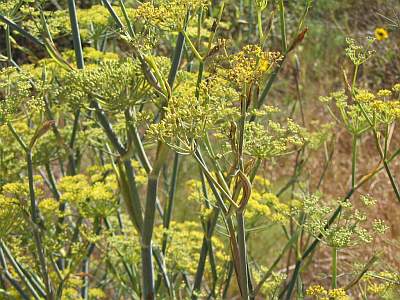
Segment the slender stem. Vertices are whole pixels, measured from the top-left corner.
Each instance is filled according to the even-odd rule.
[[[331,283],[332,289],[336,289],[337,287],[337,256],[338,252],[336,247],[332,247],[332,285]]]
[[[30,298],[24,291],[20,284],[13,278],[8,270],[8,268],[4,254],[2,248],[0,248],[0,264],[2,268],[2,273],[10,283],[17,291],[20,296],[25,300],[30,300]],[[33,291],[33,295],[36,300],[40,297],[36,294],[34,290]]]
[[[3,240],[0,240],[0,252],[1,252],[0,256],[1,256],[5,255],[9,261],[15,271],[26,286],[35,299],[41,299],[41,297],[45,297],[46,295],[45,291],[43,290],[42,286],[40,286],[38,282],[34,280],[34,276],[27,276],[24,271],[20,265],[12,255],[11,253],[5,244]],[[5,270],[9,269],[6,266],[2,265],[2,266]],[[5,259],[4,257],[4,261],[5,263]]]
[[[273,273],[274,268],[275,268],[283,257],[287,250],[291,249],[294,242],[295,243],[296,242],[299,235],[299,232],[295,232],[292,236],[287,243],[278,256],[269,268],[268,270],[263,276],[255,288],[252,295],[253,296],[255,297],[260,291],[262,287],[265,282]]]
[[[356,172],[357,154],[357,135],[355,134],[353,134],[352,143],[352,171],[351,184],[351,188],[354,189],[356,182]]]
[[[197,299],[198,295],[200,291],[206,262],[207,254],[211,246],[211,238],[214,232],[214,230],[218,220],[220,210],[218,207],[214,207],[211,215],[205,225],[205,230],[202,245],[200,252],[200,256],[198,264],[194,281],[192,295],[192,299]],[[200,170],[202,189],[205,201],[205,205],[209,210],[210,206],[208,202],[209,198],[206,183],[206,179],[203,172]]]
[[[253,36],[254,16],[254,1],[249,1],[248,14],[248,36],[247,40],[250,41]]]
[[[124,16],[124,18],[128,28],[128,32],[131,37],[133,38],[135,35],[135,33],[130,20],[124,4],[122,0],[119,0],[120,5],[122,12]],[[107,7],[111,7],[111,6],[108,1],[104,0],[103,2],[107,4],[106,5]],[[115,13],[111,8],[110,12],[115,14],[114,18],[119,19],[118,16],[117,17]]]
[[[257,11],[257,23],[259,35],[260,42],[261,44],[264,38],[264,36],[262,24],[262,12],[259,8]]]
[[[11,64],[12,58],[12,53],[10,37],[10,26],[8,25],[6,25],[5,30],[6,30],[5,37],[6,49],[8,61],[9,64]]]
[[[356,65],[355,66],[352,82],[351,90],[352,94],[354,92],[357,76],[357,74],[359,69],[359,65],[358,64]]]
[[[22,28],[14,22],[6,17],[0,14],[0,21],[4,22],[5,23],[12,29],[16,31],[21,34],[21,35],[35,44],[40,46],[44,48],[45,47],[44,43],[35,37],[27,31]]]
[[[95,248],[95,243],[91,242],[88,247],[87,249],[87,253],[83,261],[82,271],[84,275],[83,278],[83,284],[81,290],[81,297],[86,300],[88,299],[89,295],[89,279],[88,275],[89,271],[90,258]],[[98,236],[101,230],[101,225],[100,220],[98,217],[95,219],[94,226],[94,232],[95,236]]]
[[[185,31],[181,31],[181,32],[184,36],[186,41],[190,47],[192,51],[195,56],[200,62],[204,60],[203,59],[202,57],[197,50],[196,47],[195,47],[190,39],[190,38]]]
[[[180,161],[180,155],[177,153],[175,153],[171,178],[169,194],[168,199],[166,202],[166,207],[164,215],[163,224],[164,229],[169,229],[171,220],[172,219],[172,215],[174,204],[175,195],[176,191],[177,181],[179,171]],[[167,235],[165,235],[163,239],[162,248],[162,253],[165,254],[167,245]]]
[[[247,264],[247,254],[246,239],[245,230],[244,215],[243,211],[239,211],[241,212],[237,212],[236,217],[238,226],[237,227],[237,234],[239,250],[239,280],[241,288],[241,299],[249,299],[248,273]]]
[[[68,8],[72,33],[73,42],[76,62],[78,69],[84,69],[84,63],[83,52],[80,35],[78,22],[75,4],[75,0],[68,0]],[[69,166],[68,171],[69,175],[76,175],[76,163],[74,155],[74,146],[76,139],[79,125],[80,111],[78,108],[74,115],[74,119],[73,128],[69,144],[70,149],[69,160]]]
[[[51,300],[55,299],[54,296],[51,282],[50,277],[48,273],[45,251],[42,241],[40,230],[40,226],[42,226],[39,214],[39,210],[37,205],[34,188],[34,182],[32,156],[31,150],[29,149],[26,154],[28,173],[29,191],[30,201],[31,219],[33,224],[32,228],[36,247],[37,252],[43,280],[45,284],[46,290],[46,299]]]
[[[78,20],[77,18],[75,2],[74,0],[68,0],[68,7],[71,26],[72,32],[73,42],[76,59],[77,66],[80,70],[84,68],[84,64],[83,53],[80,35],[79,30]]]
[[[280,21],[280,25],[282,44],[282,51],[284,54],[287,50],[287,38],[286,29],[285,12],[284,1],[282,0],[280,0],[279,5]]]
[[[384,168],[388,176],[392,186],[392,188],[395,194],[398,201],[400,201],[400,191],[398,187],[397,183],[391,171],[388,162],[392,159],[388,160],[385,158],[387,154],[384,153],[380,144],[380,141],[378,133],[372,122],[370,118],[367,114],[362,104],[358,103],[359,106],[364,116],[368,122],[371,127],[374,134],[375,142],[377,149],[384,166]]]

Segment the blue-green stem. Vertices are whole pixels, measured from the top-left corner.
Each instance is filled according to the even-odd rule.
[[[153,262],[152,258],[153,254],[152,245],[152,239],[154,228],[158,182],[161,168],[168,154],[168,149],[166,145],[160,143],[158,147],[157,156],[152,171],[148,177],[146,203],[145,212],[141,242],[142,272],[143,288],[143,293],[142,297],[147,300],[155,299],[154,272]]]
[[[83,52],[80,35],[78,22],[76,10],[75,1],[73,0],[68,0],[68,8],[70,21],[72,32],[73,43],[75,55],[76,62],[78,69],[84,69],[84,61]],[[76,163],[74,155],[74,146],[76,139],[79,125],[80,113],[79,108],[74,114],[73,128],[69,144],[70,149],[69,160],[69,175],[76,175]]]
[[[236,213],[237,229],[237,235],[239,251],[239,278],[241,289],[241,299],[249,299],[249,294],[250,296],[249,290],[248,279],[247,256],[246,235],[245,231],[244,214],[243,210]]]
[[[47,262],[45,254],[45,250],[42,242],[41,231],[40,227],[42,226],[40,218],[39,210],[37,205],[37,201],[35,196],[34,185],[33,166],[31,149],[29,149],[26,154],[27,159],[29,190],[30,203],[31,217],[33,225],[32,227],[36,248],[42,276],[46,289],[46,299],[51,300],[55,299],[51,282],[48,272]]]
[[[8,270],[8,268],[4,254],[2,248],[0,248],[0,265],[2,268],[2,274],[10,283],[16,290],[23,300],[30,300],[30,298],[25,292],[21,286],[16,279],[14,279]],[[34,298],[37,300],[39,300],[39,296],[37,294],[33,294]],[[34,289],[33,292],[35,292]]]
[[[180,163],[180,156],[177,152],[174,156],[173,166],[170,185],[169,188],[169,192],[168,199],[166,202],[166,207],[164,211],[163,226],[165,229],[169,229],[171,220],[172,218],[172,214],[174,206],[174,202],[176,190],[178,176]],[[165,254],[167,245],[167,235],[164,235],[162,246],[162,253]]]
[[[1,255],[4,259],[4,263],[6,264],[6,262],[5,258],[7,257],[14,270],[18,275],[22,281],[27,287],[29,291],[35,299],[41,299],[41,297],[45,297],[47,295],[46,294],[42,287],[39,283],[34,280],[34,276],[27,276],[22,268],[18,263],[15,258],[14,258],[5,244],[3,240],[0,240],[0,247]],[[2,265],[2,266],[8,273],[8,269],[6,265]],[[15,282],[17,281],[14,278]]]
[[[96,243],[92,242],[88,245],[87,252],[83,261],[83,266],[82,270],[84,275],[83,278],[83,284],[81,290],[81,297],[84,299],[88,299],[89,295],[89,279],[88,274],[89,268],[90,258],[95,248],[95,244]],[[94,232],[95,236],[98,236],[100,232],[101,228],[100,218],[96,216],[94,223]]]
[[[207,221],[205,228],[205,233],[203,238],[202,245],[200,252],[200,256],[195,276],[193,287],[192,295],[192,299],[197,299],[198,295],[200,292],[202,280],[203,278],[207,254],[210,250],[212,243],[211,239],[214,232],[215,227],[217,223],[220,209],[218,207],[214,207],[211,215]],[[200,170],[201,179],[202,185],[202,189],[205,200],[205,205],[209,210],[210,206],[208,202],[209,200],[206,184],[206,179],[203,172]]]
[[[16,31],[26,38],[35,44],[39,46],[44,48],[44,43],[35,37],[27,31],[22,28],[13,21],[8,18],[5,16],[0,14],[0,21],[1,21],[5,23],[12,29]]]
[[[77,18],[75,2],[74,0],[68,0],[68,8],[72,33],[73,42],[77,66],[80,70],[84,68],[84,62],[83,53],[80,35],[79,30],[78,20]]]

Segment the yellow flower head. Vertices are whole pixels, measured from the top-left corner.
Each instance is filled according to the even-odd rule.
[[[380,41],[387,39],[389,36],[389,35],[386,29],[379,27],[380,28],[376,28],[374,33],[377,40]]]

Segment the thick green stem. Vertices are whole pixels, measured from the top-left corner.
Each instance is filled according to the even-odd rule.
[[[153,252],[152,249],[152,239],[154,228],[158,184],[161,168],[168,154],[168,150],[167,145],[159,144],[159,147],[156,160],[153,169],[148,178],[147,191],[145,214],[144,219],[142,237],[141,241],[142,243],[141,247],[142,267],[143,293],[142,297],[147,300],[155,299],[154,272],[152,257]]]
[[[78,20],[77,18],[75,2],[74,0],[68,0],[68,8],[71,26],[72,32],[73,42],[76,59],[77,66],[80,70],[84,68],[84,64],[83,53],[80,35],[79,30]]]
[[[163,226],[165,229],[169,229],[171,220],[172,218],[172,214],[174,206],[174,202],[176,190],[177,181],[180,163],[180,155],[177,153],[175,153],[171,178],[170,187],[168,198],[166,202],[166,207],[164,211]],[[165,254],[167,245],[167,235],[165,235],[163,239],[162,248],[162,253]]]

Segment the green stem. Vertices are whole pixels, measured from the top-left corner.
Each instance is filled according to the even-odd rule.
[[[202,246],[200,252],[200,256],[198,264],[194,281],[192,295],[192,299],[197,299],[198,295],[200,291],[206,262],[207,254],[211,246],[211,239],[216,225],[218,220],[220,210],[218,207],[214,207],[211,215],[205,227],[205,231],[203,239]],[[208,194],[205,179],[206,179],[204,175],[200,169],[201,175],[202,189],[205,200],[205,204],[208,209],[209,207],[208,200]]]
[[[264,37],[263,29],[262,24],[262,11],[258,9],[257,12],[257,22],[258,30],[259,34],[260,44],[262,44]]]
[[[128,28],[128,32],[132,39],[133,38],[135,37],[135,33],[133,29],[132,25],[127,12],[124,4],[122,0],[119,0],[120,6],[124,16],[124,18]],[[104,1],[106,4],[106,6],[111,7],[108,1]],[[118,19],[118,16],[114,15],[116,16],[113,17]],[[113,12],[113,10],[109,11],[112,12]]]
[[[241,288],[241,299],[249,299],[248,273],[247,256],[246,237],[245,232],[244,213],[245,212],[241,211],[236,213],[237,227],[237,235],[239,251],[239,280]]]
[[[6,25],[5,30],[6,30],[5,37],[6,49],[8,61],[9,64],[11,64],[12,58],[11,39],[10,41],[10,26],[8,25]]]
[[[42,287],[39,283],[34,280],[34,276],[27,276],[24,271],[20,265],[12,255],[11,253],[5,244],[3,240],[0,240],[0,250],[2,254],[0,255],[5,255],[9,261],[15,271],[26,286],[35,299],[41,299],[41,297],[45,297],[47,295],[46,294]],[[4,270],[8,270],[8,268],[3,266]],[[4,263],[5,261],[5,256],[4,258]]]
[[[30,148],[26,154],[27,165],[28,171],[29,193],[30,201],[31,219],[33,224],[32,229],[37,252],[43,280],[45,284],[46,290],[46,299],[51,300],[55,299],[50,278],[48,271],[46,259],[45,252],[40,231],[40,227],[42,226],[39,213],[39,209],[37,205],[34,188],[33,164],[32,159],[32,154]]]
[[[392,186],[392,188],[395,194],[398,201],[400,201],[400,191],[398,187],[397,183],[390,169],[388,162],[391,161],[384,158],[387,156],[383,151],[380,144],[380,141],[378,133],[371,120],[367,114],[362,104],[358,103],[359,106],[364,116],[368,122],[371,127],[374,134],[375,141],[377,149],[384,166],[384,168],[388,176]]]
[[[75,55],[76,62],[78,69],[84,69],[84,61],[83,52],[80,35],[78,22],[75,4],[75,0],[68,0],[68,8],[72,33],[73,43]],[[69,144],[70,149],[69,160],[69,169],[68,171],[69,175],[76,175],[76,163],[74,155],[74,146],[76,139],[79,126],[80,110],[78,109],[74,115],[74,119],[73,128]]]
[[[2,268],[2,272],[1,275],[5,275],[4,276],[16,290],[23,300],[30,300],[30,297],[26,294],[21,286],[18,282],[18,281],[14,279],[8,270],[8,268],[4,254],[2,248],[0,248],[0,264]],[[34,294],[33,295],[36,300],[40,299],[38,295],[37,294],[36,295],[34,290],[33,289]]]
[[[27,31],[22,28],[14,22],[6,17],[0,14],[0,21],[4,22],[5,23],[12,29],[16,31],[21,34],[21,35],[35,44],[39,46],[44,48],[45,47],[44,43],[35,37]]]
[[[132,165],[129,158],[123,160],[123,164],[125,168],[125,172],[120,172],[122,183],[126,188],[125,191],[126,191],[124,199],[130,209],[129,208],[129,213],[131,218],[134,225],[137,229],[139,233],[141,233],[143,224],[142,208],[136,182],[135,175]],[[96,111],[96,115],[99,122],[106,134],[112,145],[116,149],[120,156],[124,156],[126,154],[126,150],[120,141],[107,117],[105,113],[100,106],[96,101],[92,101],[91,105]],[[125,179],[123,175],[127,175]]]
[[[254,1],[249,1],[248,21],[248,41],[251,41],[251,39],[253,35],[254,17]]]
[[[337,287],[337,254],[337,249],[336,247],[332,247],[332,285],[331,283],[332,289],[336,289]]]
[[[286,53],[287,49],[287,40],[286,27],[285,16],[285,12],[284,1],[282,0],[280,0],[279,4],[280,22],[280,27],[282,43],[282,52],[285,53]]]
[[[357,77],[357,74],[359,69],[359,65],[355,65],[355,68],[352,81],[351,92],[352,94],[354,91],[355,85]]]
[[[301,267],[306,258],[313,253],[323,237],[322,232],[306,249],[301,257],[297,260],[296,264],[295,269],[289,282],[287,288],[284,292],[286,292],[286,300],[291,300],[293,291],[299,276]],[[324,227],[324,230],[326,230],[331,227],[331,226],[340,214],[343,208],[341,203],[336,209]],[[343,201],[344,202],[348,201],[360,185],[356,185],[355,189],[351,189],[344,198]]]
[[[90,258],[95,248],[95,243],[91,242],[88,247],[87,249],[87,253],[84,258],[83,263],[82,271],[84,275],[83,278],[83,284],[81,290],[81,297],[86,300],[89,298],[89,279],[88,275],[89,271]],[[101,230],[101,226],[100,219],[96,216],[94,223],[94,235],[97,236],[99,235]]]
[[[352,143],[352,171],[351,184],[351,188],[354,189],[356,182],[356,172],[357,154],[357,135],[355,134],[353,134]]]
[[[177,153],[175,153],[171,178],[169,194],[168,199],[168,201],[166,201],[166,207],[164,215],[163,224],[164,229],[169,229],[171,220],[172,219],[172,215],[174,204],[177,182],[178,175],[180,163],[180,155]],[[162,246],[162,253],[165,254],[167,245],[167,237],[168,236],[164,235]]]
[[[143,293],[142,297],[147,300],[155,299],[154,272],[152,257],[153,252],[152,249],[152,239],[154,228],[157,195],[158,181],[162,164],[164,163],[168,153],[168,147],[160,143],[156,160],[153,169],[148,178],[146,204],[142,236],[142,246],[141,248],[142,266]]]
[[[284,248],[283,248],[278,256],[269,268],[268,270],[263,276],[255,288],[252,295],[253,296],[255,297],[260,291],[262,287],[265,282],[272,274],[275,267],[276,267],[283,257],[287,250],[291,249],[292,245],[296,242],[299,235],[299,232],[295,232],[292,236],[288,241]]]
[[[68,0],[68,8],[71,26],[72,32],[73,42],[76,59],[77,66],[80,70],[84,68],[84,64],[83,53],[80,35],[79,30],[78,20],[77,18],[75,2],[74,0]]]

